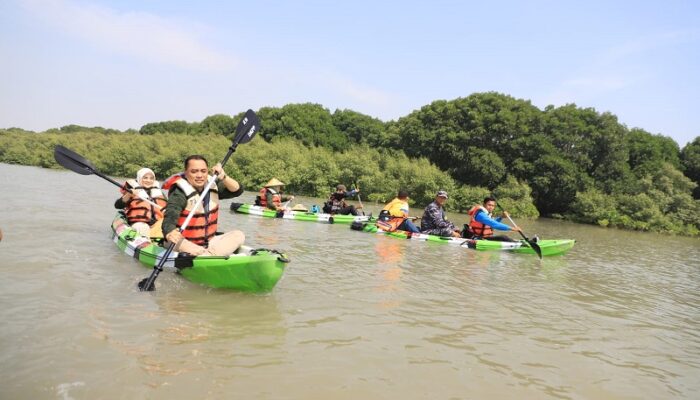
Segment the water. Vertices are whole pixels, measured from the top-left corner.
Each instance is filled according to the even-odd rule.
[[[352,231],[346,226],[261,218],[224,212],[220,218],[224,229],[242,228],[250,245],[285,250],[292,260],[282,280],[270,295],[254,295],[203,288],[169,272],[159,275],[156,292],[140,293],[136,283],[150,271],[120,252],[109,239],[117,188],[96,176],[81,176],[74,173],[0,164],[0,227],[5,235],[0,245],[0,399],[81,399],[104,398],[145,399],[211,399],[234,398],[277,399],[446,399],[497,398],[542,399],[700,398],[700,240],[613,230],[549,220],[518,221],[526,233],[546,238],[576,238],[578,244],[565,256],[540,260],[529,255],[476,252],[445,245],[406,241]],[[450,214],[452,221],[462,224],[467,216]],[[321,204],[319,199],[302,198],[304,205]],[[255,193],[247,192],[241,200],[251,202]]]

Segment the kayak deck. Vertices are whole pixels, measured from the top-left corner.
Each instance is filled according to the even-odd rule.
[[[320,213],[316,213],[305,211],[296,211],[292,210],[278,211],[255,205],[239,203],[233,202],[230,207],[231,210],[238,213],[254,215],[270,218],[278,218],[305,221],[341,224],[350,224],[354,222],[369,222],[375,219],[371,216],[360,216]]]
[[[286,265],[289,261],[286,255],[270,249],[254,249],[248,246],[241,246],[237,253],[227,256],[193,256],[183,253],[171,252],[163,264],[164,269],[178,273],[190,281],[214,288],[222,288],[248,292],[262,293],[271,291],[281,278]],[[138,235],[126,222],[122,214],[117,214],[112,224],[113,240],[119,249],[131,256],[147,267],[152,268],[161,261],[166,249],[153,242],[149,238]]]
[[[360,228],[355,224],[350,229],[398,238],[456,245],[471,249],[483,251],[494,251],[498,250],[529,254],[537,254],[524,240],[512,242],[508,242],[485,240],[479,240],[449,237],[444,237],[421,233],[415,233],[398,230],[390,232],[379,229],[376,225],[367,223]],[[565,253],[574,246],[576,240],[570,239],[546,239],[536,241],[542,252],[542,256],[551,256],[560,255]]]

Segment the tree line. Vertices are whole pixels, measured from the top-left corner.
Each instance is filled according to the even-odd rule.
[[[439,187],[450,191],[449,209],[463,212],[492,192],[515,216],[534,217],[541,215],[606,226],[694,235],[700,234],[700,136],[681,150],[672,138],[619,124],[616,116],[572,104],[540,110],[527,101],[491,91],[449,101],[438,100],[395,121],[385,122],[351,110],[330,111],[319,104],[290,104],[283,107],[264,107],[256,111],[262,122],[259,139],[238,148],[234,162],[226,166],[248,189],[256,190],[273,176],[287,183],[287,192],[325,197],[337,183],[359,184],[365,199],[381,202],[390,200],[399,188],[407,188],[415,205],[426,205]],[[212,115],[200,122],[168,121],[145,124],[140,130],[116,131],[111,129],[70,126],[38,133],[16,129],[0,130],[0,162],[55,167],[52,155],[53,144],[63,144],[92,160],[101,171],[118,176],[129,176],[147,163],[161,178],[182,169],[181,162],[189,153],[198,152],[215,161],[226,148],[242,112],[235,116]]]

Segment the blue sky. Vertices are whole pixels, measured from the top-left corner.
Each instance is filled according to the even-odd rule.
[[[245,1],[166,1],[0,0],[0,128],[17,127],[38,131],[70,124],[125,129],[165,120],[199,121],[214,113],[235,114],[246,109],[306,102],[318,103],[329,109],[352,109],[386,121],[399,118],[435,100],[465,97],[475,92],[496,91],[532,101],[538,107],[571,103],[615,114],[623,124],[672,137],[682,147],[700,134],[700,2],[690,1],[474,1]]]

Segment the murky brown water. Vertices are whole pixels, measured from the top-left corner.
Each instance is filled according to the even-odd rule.
[[[220,217],[224,228],[240,227],[247,234],[249,244],[286,250],[292,260],[283,279],[270,295],[253,295],[206,289],[167,272],[160,275],[156,293],[139,293],[135,284],[150,272],[120,252],[109,239],[117,188],[95,176],[0,164],[0,228],[5,234],[0,246],[0,399],[82,399],[105,398],[144,399],[450,399],[485,398],[543,399],[700,398],[700,240],[604,229],[549,220],[519,221],[524,230],[544,238],[575,238],[579,242],[566,256],[539,261],[535,256],[477,252],[436,244],[416,243],[351,231],[345,226],[268,219],[225,213]],[[464,223],[465,215],[449,215],[455,222]],[[253,192],[241,198],[252,201]],[[314,199],[302,199],[308,207]]]

